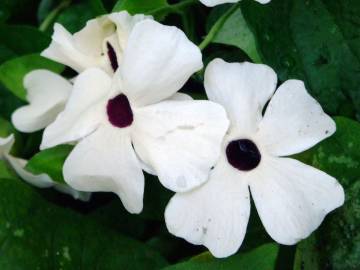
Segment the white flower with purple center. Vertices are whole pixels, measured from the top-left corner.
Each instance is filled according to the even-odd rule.
[[[42,56],[66,65],[78,72],[82,72],[87,68],[97,67],[102,69],[112,75],[116,70],[126,47],[128,39],[132,30],[137,23],[152,17],[141,15],[130,16],[125,10],[121,12],[114,13],[90,20],[83,29],[72,35],[62,26],[56,23],[54,27],[54,32],[50,46],[42,52]],[[24,87],[27,92],[27,100],[29,104],[18,109],[12,114],[12,122],[17,129],[23,132],[34,132],[44,128],[54,121],[57,115],[63,110],[72,88],[71,82],[59,75],[53,72],[45,70],[34,70],[26,75],[24,79]]]
[[[344,190],[337,180],[323,172],[287,156],[299,153],[310,148],[334,133],[336,129],[334,121],[324,113],[319,103],[307,93],[303,82],[296,80],[285,81],[276,91],[277,77],[274,71],[265,65],[246,63],[228,63],[217,58],[209,64],[205,73],[205,87],[209,99],[224,106],[230,119],[230,127],[224,139],[221,156],[205,184],[187,193],[176,193],[166,208],[165,217],[168,230],[173,234],[197,245],[205,245],[215,257],[226,257],[235,253],[241,245],[246,232],[250,211],[250,192],[262,222],[269,235],[279,243],[287,245],[294,244],[310,235],[321,223],[327,214],[344,203]],[[269,100],[265,113],[261,113]]]
[[[176,192],[187,191],[205,182],[211,169],[220,155],[220,145],[228,127],[228,120],[224,109],[219,105],[210,101],[195,101],[183,94],[175,94],[185,83],[193,73],[201,69],[203,65],[201,53],[197,46],[190,42],[182,31],[175,27],[165,26],[151,20],[144,20],[135,26],[129,38],[128,43],[116,74],[112,77],[101,69],[94,68],[85,70],[75,80],[73,89],[64,110],[51,125],[45,129],[41,149],[65,143],[78,142],[64,163],[63,172],[65,180],[73,188],[83,191],[93,191],[116,192],[127,210],[132,213],[141,212],[143,205],[144,179],[142,169],[157,175],[164,186]]]
[[[236,3],[242,0],[200,0],[203,4],[209,7],[213,7],[217,5],[228,3]],[[262,4],[266,4],[270,2],[272,0],[254,0]]]

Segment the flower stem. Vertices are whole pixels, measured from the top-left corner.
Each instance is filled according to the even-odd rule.
[[[71,1],[72,0],[64,0],[54,9],[50,12],[44,20],[39,27],[39,30],[43,32],[45,32],[49,27],[55,20],[59,13],[64,9],[70,5]]]
[[[197,3],[199,1],[197,0],[185,0],[175,4],[168,4],[168,5],[151,11],[151,14],[155,15],[156,13],[169,12],[181,13],[181,9],[185,7],[190,6]]]
[[[202,50],[206,48],[211,42],[215,37],[219,31],[225,23],[228,18],[238,9],[240,4],[238,3],[236,4],[235,4],[224,13],[216,22],[212,27],[209,32],[206,36],[204,40],[199,44],[199,48]]]

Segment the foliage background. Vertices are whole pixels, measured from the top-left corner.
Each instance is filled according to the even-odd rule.
[[[163,219],[163,212],[171,193],[162,188],[154,177],[147,176],[144,209],[143,213],[138,216],[128,214],[115,196],[111,194],[95,194],[91,203],[83,203],[51,190],[40,190],[32,187],[19,180],[4,161],[0,160],[0,270],[33,269],[255,269],[360,269],[360,123],[360,0],[273,0],[269,5],[261,5],[251,0],[244,0],[238,4],[222,5],[211,9],[202,5],[196,0],[168,1],[164,0],[40,0],[1,0],[0,7],[0,137],[16,132],[16,143],[13,154],[30,160],[27,168],[34,172],[46,172],[57,181],[62,181],[61,166],[71,147],[61,146],[38,153],[41,132],[24,134],[15,131],[10,122],[10,116],[13,110],[25,103],[25,90],[22,85],[22,77],[32,69],[47,68],[71,78],[74,73],[60,65],[40,57],[39,53],[49,45],[53,22],[59,22],[73,33],[83,27],[88,19],[112,11],[127,10],[131,13],[142,13],[151,14],[164,23],[177,26],[184,30],[190,39],[202,48],[205,64],[215,57],[221,57],[228,61],[249,61],[266,63],[276,70],[281,82],[291,78],[304,79],[309,91],[316,97],[327,112],[335,118],[338,131],[334,136],[296,158],[321,169],[334,176],[341,182],[346,191],[346,201],[344,206],[330,214],[318,230],[309,238],[292,247],[276,245],[266,234],[253,207],[251,218],[244,244],[236,255],[222,260],[214,259],[204,248],[194,246],[172,236],[167,232]],[[181,89],[196,98],[205,98],[200,71]]]

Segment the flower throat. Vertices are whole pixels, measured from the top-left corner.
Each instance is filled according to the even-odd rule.
[[[109,100],[107,106],[107,112],[108,118],[111,124],[116,127],[120,128],[124,128],[129,126],[132,124],[133,120],[133,113],[128,99],[125,94],[121,94]]]

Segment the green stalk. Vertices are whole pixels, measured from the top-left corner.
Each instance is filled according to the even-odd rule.
[[[59,13],[64,9],[70,5],[71,1],[72,0],[64,0],[53,10],[52,10],[44,20],[39,27],[39,30],[43,32],[45,32],[49,27],[55,20]]]
[[[206,48],[211,42],[215,37],[226,21],[239,7],[239,5],[241,4],[237,3],[227,10],[227,12],[222,15],[218,21],[214,24],[205,38],[199,45],[199,48],[202,50]]]

